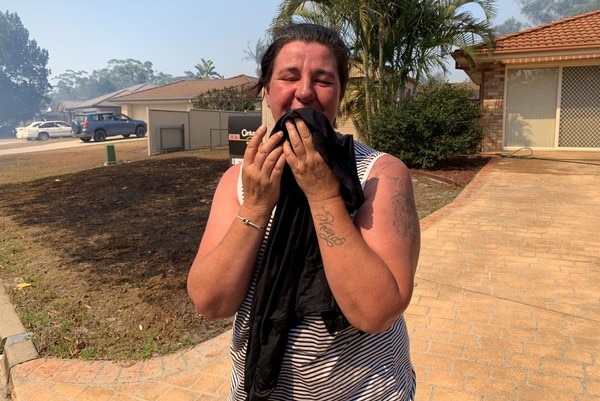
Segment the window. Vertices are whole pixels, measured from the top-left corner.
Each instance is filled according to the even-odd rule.
[[[507,83],[506,98],[504,146],[509,147],[554,147],[556,131],[556,115],[559,72],[558,68],[540,68],[536,69],[511,69],[507,71]]]

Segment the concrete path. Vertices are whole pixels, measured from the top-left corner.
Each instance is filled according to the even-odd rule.
[[[82,147],[87,147],[112,144],[127,143],[138,141],[148,141],[147,137],[140,138],[134,137],[126,138],[120,137],[109,137],[106,141],[100,142],[90,141],[92,142],[84,142],[75,138],[63,138],[51,139],[47,141],[28,141],[21,139],[0,139],[0,156],[7,155],[11,155],[27,153],[52,151],[53,150]]]
[[[507,158],[495,158],[459,196],[456,201],[422,221],[422,249],[413,301],[405,314],[411,338],[412,354],[418,385],[416,401],[537,401],[541,400],[598,401],[600,395],[600,153],[579,153],[571,156],[588,159],[575,162],[550,160]],[[74,401],[95,400],[118,401],[183,401],[226,400],[229,382],[228,332],[199,346],[168,356],[130,364],[37,358],[14,366],[10,371],[13,401]],[[563,153],[545,155],[553,158],[570,156]]]

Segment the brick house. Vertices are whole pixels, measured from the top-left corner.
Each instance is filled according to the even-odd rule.
[[[478,55],[474,66],[470,66],[460,49],[452,54],[457,68],[465,71],[472,81],[480,86],[480,99],[486,110],[483,122],[487,134],[481,146],[482,151],[510,150],[525,147],[542,150],[600,150],[600,9],[514,33],[498,37],[494,51],[489,51],[481,44],[477,50]]]

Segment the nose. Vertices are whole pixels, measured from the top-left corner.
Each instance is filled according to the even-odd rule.
[[[296,99],[301,103],[306,105],[313,101],[315,97],[315,93],[313,88],[309,80],[300,81],[295,94]]]

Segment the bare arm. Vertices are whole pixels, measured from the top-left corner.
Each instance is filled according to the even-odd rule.
[[[281,147],[275,147],[281,136],[276,135],[262,143],[267,128],[263,126],[256,133],[249,143],[244,155],[242,174],[244,189],[244,203],[240,205],[237,196],[237,182],[241,166],[233,166],[223,176],[215,193],[208,221],[195,259],[188,274],[188,292],[198,312],[209,318],[227,317],[235,313],[243,301],[249,287],[260,246],[265,232],[252,226],[246,225],[235,216],[241,216],[262,227],[267,225],[271,212],[279,197],[280,179],[285,162]]]
[[[310,132],[302,122],[297,122],[298,131],[289,125],[290,141],[284,147],[287,160],[300,186],[307,196],[316,229],[328,283],[342,311],[353,326],[366,332],[378,332],[387,329],[407,307],[410,302],[420,245],[420,231],[409,172],[402,162],[390,156],[383,156],[374,166],[365,189],[365,201],[352,222],[349,217],[339,191],[339,182],[314,149]]]

